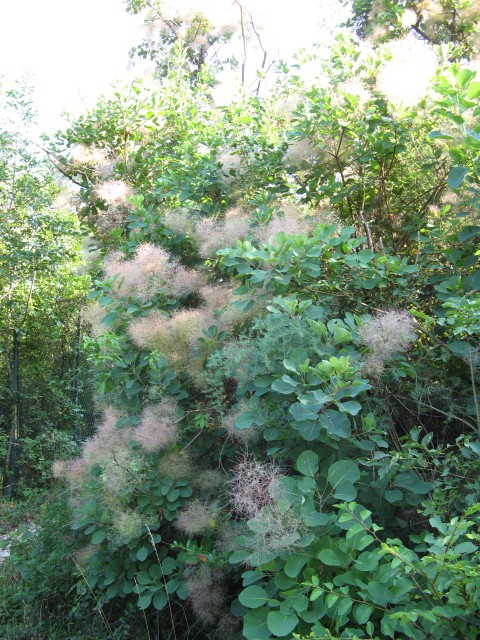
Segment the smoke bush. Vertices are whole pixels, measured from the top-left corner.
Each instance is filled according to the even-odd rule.
[[[377,375],[381,373],[387,363],[395,353],[400,353],[409,349],[417,337],[413,330],[413,318],[407,311],[391,310],[382,313],[372,318],[360,327],[358,331],[361,341],[369,348],[370,352],[364,360],[365,370],[373,375]]]
[[[297,543],[306,533],[308,529],[301,519],[293,509],[280,510],[275,503],[261,509],[257,514],[247,525],[254,532],[244,538],[247,548],[251,552],[246,561],[250,566],[257,566],[265,562],[265,557],[274,552],[287,551],[295,548]]]
[[[201,310],[195,309],[177,311],[169,319],[157,311],[153,311],[147,316],[136,319],[130,323],[128,331],[135,344],[142,348],[157,349],[167,358],[180,367],[187,367],[192,364],[190,353],[197,339],[202,334],[202,330],[206,325],[206,319]]]
[[[252,458],[245,457],[233,468],[233,474],[230,484],[230,499],[233,511],[237,514],[249,518],[254,518],[263,507],[274,504],[273,493],[279,478],[283,475],[281,468],[272,463],[260,462]]]
[[[168,252],[161,248],[150,243],[146,243],[138,246],[135,256],[132,260],[125,260],[121,254],[115,253],[107,256],[104,266],[105,275],[109,278],[118,275],[113,288],[115,292],[126,296],[133,295],[145,301],[150,299],[161,290],[176,299],[185,296],[196,290],[203,282],[203,276],[198,272],[184,267],[176,260],[171,258]]]
[[[178,407],[176,403],[173,399],[166,399],[158,404],[146,406],[142,413],[140,425],[135,430],[133,436],[136,441],[140,443],[147,452],[153,452],[171,445],[178,439]]]
[[[187,578],[186,582],[188,590],[188,601],[194,613],[199,620],[205,624],[210,625],[214,623],[224,611],[225,597],[225,590],[222,579],[222,574],[217,570],[212,570],[208,566],[202,565]]]
[[[201,534],[210,529],[214,528],[217,514],[217,508],[212,503],[202,502],[199,500],[192,500],[189,505],[178,512],[176,524],[177,528],[188,536],[193,536]]]
[[[241,210],[235,209],[225,215],[225,219],[221,221],[209,219],[203,220],[196,225],[195,232],[199,246],[199,252],[202,258],[206,258],[213,257],[217,250],[234,245],[236,241],[245,238],[248,234],[250,230],[248,221]]]

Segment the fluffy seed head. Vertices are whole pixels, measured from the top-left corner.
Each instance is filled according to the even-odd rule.
[[[206,219],[197,224],[195,232],[199,246],[199,252],[202,258],[209,258],[214,256],[217,250],[232,246],[239,240],[245,238],[249,232],[249,226],[248,221],[240,210],[234,210],[226,213],[224,221],[218,221],[210,219]]]
[[[178,407],[176,403],[173,399],[164,399],[159,404],[146,406],[143,411],[140,424],[135,430],[133,436],[136,441],[140,443],[146,452],[154,452],[160,449],[166,448],[175,443],[178,437]]]
[[[117,206],[129,207],[129,203],[127,199],[132,193],[131,186],[126,182],[119,180],[109,180],[98,184],[94,191],[96,197],[103,200],[108,204],[112,206]]]
[[[378,374],[382,372],[386,364],[395,353],[400,353],[408,350],[416,339],[416,335],[413,329],[414,324],[412,316],[406,311],[398,310],[390,310],[373,317],[359,328],[358,331],[361,341],[369,348],[370,352],[364,362],[366,370],[374,374]]]
[[[263,507],[274,504],[274,494],[276,485],[279,479],[283,474],[281,468],[272,463],[260,462],[252,458],[246,457],[235,466],[230,484],[230,498],[233,510],[237,514],[249,518],[255,517]]]
[[[176,525],[179,529],[189,537],[201,534],[208,530],[215,527],[215,521],[217,514],[217,509],[213,504],[196,500],[192,500],[189,504],[178,513]]]

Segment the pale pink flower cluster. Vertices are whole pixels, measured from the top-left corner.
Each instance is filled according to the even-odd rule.
[[[84,481],[87,477],[90,466],[86,460],[82,458],[76,458],[78,459],[66,460],[56,460],[52,466],[52,473],[53,477],[67,481],[74,485],[77,485]]]
[[[233,468],[233,474],[230,484],[230,499],[233,511],[238,515],[250,518],[256,517],[262,508],[274,504],[274,496],[279,478],[284,475],[282,469],[273,463],[260,462],[252,458],[245,457]]]
[[[218,159],[222,167],[222,170],[226,181],[233,180],[235,177],[238,178],[238,173],[241,167],[241,160],[239,155],[231,152],[230,150],[226,150],[219,155]],[[232,175],[231,171],[234,171],[236,175]]]
[[[85,306],[81,310],[81,319],[90,326],[90,334],[96,337],[98,337],[109,330],[102,321],[106,314],[105,309],[96,302]]]
[[[413,318],[407,311],[399,310],[392,310],[378,314],[359,327],[358,332],[361,340],[369,349],[369,353],[364,360],[365,370],[373,375],[377,375],[382,372],[387,362],[396,354],[409,350],[416,338]]]
[[[236,242],[245,238],[250,232],[248,220],[244,216],[242,211],[236,209],[226,213],[225,220],[219,220],[205,219],[198,223],[195,228],[195,233],[199,247],[199,252],[202,258],[210,258],[214,256],[217,250],[235,245]]]
[[[291,550],[295,548],[298,542],[307,532],[307,528],[298,514],[291,508],[279,509],[276,504],[262,508],[254,518],[255,524],[254,526],[255,530],[247,544],[251,552],[246,561],[250,566],[257,566],[264,563],[265,555],[274,552]]]
[[[66,461],[56,461],[53,470],[55,477],[61,477],[74,486],[85,480],[91,467],[97,464],[106,464],[108,460],[113,460],[115,468],[119,459],[124,461],[125,453],[128,448],[128,443],[133,440],[133,429],[129,427],[117,428],[116,423],[120,416],[109,406],[104,412],[103,420],[99,425],[95,434],[84,444],[81,457]]]
[[[124,206],[109,206],[107,210],[99,210],[96,219],[96,225],[97,231],[101,234],[106,234],[112,230],[125,227],[128,217],[130,213],[129,209]]]
[[[216,310],[220,310],[230,304],[233,299],[231,287],[225,284],[221,284],[219,285],[210,285],[204,286],[199,289],[199,292],[204,302],[202,306],[205,310],[211,314]]]
[[[252,427],[242,430],[236,429],[235,424],[237,417],[247,409],[246,405],[241,404],[237,406],[236,411],[232,411],[223,416],[222,422],[222,426],[231,440],[245,445],[257,436],[258,433],[256,429]],[[242,376],[242,372],[241,371],[239,375],[240,380]]]
[[[396,108],[403,106],[414,106],[427,93],[430,83],[438,67],[437,54],[431,45],[418,39],[414,34],[410,33],[401,40],[390,41],[387,46],[391,57],[382,67],[377,77],[377,87]]]
[[[115,253],[108,255],[103,266],[106,277],[110,278],[117,275],[113,290],[120,295],[134,295],[144,301],[148,300],[161,290],[172,297],[179,298],[189,294],[196,290],[203,283],[203,276],[199,272],[182,266],[176,259],[172,259],[169,253],[163,249],[150,243],[146,243],[138,246],[134,259],[127,260],[121,255]]]
[[[167,211],[164,216],[165,224],[166,226],[174,231],[179,234],[186,235],[192,232],[193,226],[192,222],[189,218],[186,212],[173,211]]]
[[[178,512],[176,524],[177,528],[189,537],[201,534],[210,529],[214,528],[218,510],[213,503],[203,502],[199,500],[192,500],[189,504]]]
[[[223,576],[219,571],[211,570],[205,566],[200,566],[196,572],[187,578],[186,583],[189,595],[188,600],[193,612],[200,621],[205,624],[213,624],[224,611],[225,597],[226,590],[222,580]]]
[[[145,407],[142,413],[140,424],[136,428],[133,435],[134,439],[141,444],[144,450],[148,452],[154,452],[168,447],[175,443],[178,437],[178,423],[179,417],[178,407],[176,403],[173,399],[165,399],[155,405],[149,405]]]
[[[107,154],[105,150],[94,147],[89,147],[82,145],[77,145],[70,150],[70,162],[74,165],[83,168],[94,168],[107,161]]]
[[[130,427],[126,427],[118,428],[116,424],[120,416],[112,407],[107,407],[104,412],[104,416],[102,421],[97,428],[96,432],[85,444],[83,450],[83,457],[91,464],[100,464],[108,457],[112,455],[115,456],[122,453],[129,442],[133,440],[134,429]]]
[[[290,165],[305,165],[310,163],[318,156],[317,151],[311,141],[307,139],[300,140],[294,140],[289,145],[286,154],[286,159]]]
[[[157,349],[166,357],[179,364],[188,362],[190,351],[196,343],[197,338],[201,336],[204,325],[204,317],[202,311],[198,309],[185,309],[174,313],[171,317],[166,317],[156,310],[152,311],[149,315],[133,320],[130,324],[128,330],[130,336],[134,343],[141,348]]]
[[[98,184],[94,191],[96,197],[105,201],[108,205],[116,207],[123,207],[128,208],[130,205],[127,198],[132,195],[132,187],[127,183],[120,180],[109,180]]]

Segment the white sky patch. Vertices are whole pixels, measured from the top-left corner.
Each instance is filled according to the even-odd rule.
[[[51,131],[64,125],[61,116],[63,110],[77,116],[93,105],[100,94],[107,93],[111,84],[118,80],[130,81],[139,70],[129,59],[128,51],[143,40],[142,17],[127,14],[122,0],[83,0],[80,4],[71,0],[17,0],[17,2],[3,2],[0,11],[0,75],[6,74],[12,79],[29,72],[30,82],[36,89],[33,100],[39,112],[38,123],[42,129]],[[316,42],[326,43],[331,38],[332,27],[346,17],[337,0],[297,0],[295,6],[275,0],[243,0],[253,16],[269,58],[288,58],[292,52]],[[206,6],[211,18],[232,14],[238,18],[238,8],[229,0],[207,0]],[[259,54],[252,41],[247,59],[248,71],[254,76]],[[182,9],[187,3],[200,10],[203,0],[188,1],[182,0]]]
[[[97,96],[118,78],[128,78],[128,50],[141,40],[141,20],[126,13],[121,0],[83,0],[79,3],[68,0],[17,0],[16,4],[3,2],[0,11],[0,75],[7,74],[12,79],[29,72],[30,82],[35,87],[34,102],[39,112],[38,122],[42,128],[51,130],[62,125],[61,113],[68,110],[77,115],[93,103]]]

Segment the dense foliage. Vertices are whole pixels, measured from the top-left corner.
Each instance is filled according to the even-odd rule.
[[[274,94],[263,98],[242,93],[222,108],[212,102],[211,72],[199,63],[192,83],[188,49],[177,39],[169,43],[167,66],[159,68],[154,84],[141,81],[105,100],[49,142],[56,165],[80,187],[78,213],[101,257],[90,270],[94,283],[83,315],[91,327],[84,352],[96,374],[99,423],[77,457],[54,464],[60,488],[43,507],[35,529],[16,530],[9,567],[14,593],[1,593],[0,610],[12,639],[30,637],[21,622],[26,613],[37,620],[39,637],[122,638],[369,639],[477,638],[479,621],[480,411],[478,392],[480,306],[478,164],[480,83],[465,65],[443,63],[419,103],[395,107],[379,81],[385,61],[381,54],[359,48],[351,37],[341,36],[313,86],[304,87],[295,67],[281,69]],[[54,588],[47,578],[55,572],[60,580]],[[50,612],[48,632],[41,609]]]
[[[73,454],[75,423],[79,427],[75,397],[80,384],[79,371],[75,372],[79,338],[77,329],[79,306],[88,292],[89,278],[77,270],[81,260],[81,234],[77,216],[62,200],[61,191],[51,164],[29,140],[31,120],[34,116],[28,89],[21,83],[11,88],[1,88],[4,106],[0,137],[0,207],[2,213],[0,223],[0,404],[2,411],[0,418],[0,456],[3,462],[1,476],[2,485],[10,495],[17,481],[21,483],[29,476],[26,486],[45,486],[51,477],[51,464],[56,456]]]

